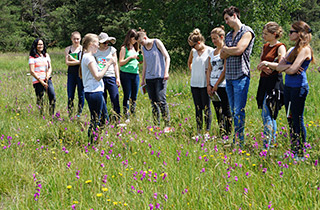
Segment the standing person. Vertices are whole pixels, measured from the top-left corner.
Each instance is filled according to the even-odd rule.
[[[241,23],[240,18],[240,12],[238,8],[232,6],[225,9],[223,15],[225,22],[233,29],[226,35],[225,44],[220,53],[221,58],[226,59],[226,72],[225,76],[226,80],[226,88],[234,123],[234,138],[233,142],[234,144],[238,138],[240,141],[240,147],[242,147],[244,143],[245,112],[245,108],[247,99],[247,95],[250,81],[250,57],[255,37],[253,30],[248,26]]]
[[[278,64],[284,57],[286,53],[286,48],[284,44],[278,41],[281,37],[283,32],[281,27],[277,23],[273,22],[268,22],[263,28],[263,39],[268,43],[264,44],[260,59],[260,62],[257,68],[261,71],[259,83],[256,100],[257,100],[258,108],[263,110],[261,114],[264,126],[264,147],[268,149],[271,144],[271,141],[276,142],[276,133],[277,127],[276,120],[278,112],[281,107],[283,103],[283,83],[282,74],[276,71]]]
[[[211,115],[210,100],[209,96],[207,92],[207,84],[206,75],[208,67],[208,60],[209,56],[213,50],[213,48],[205,45],[205,40],[201,33],[199,29],[195,28],[190,34],[188,38],[188,43],[192,48],[189,55],[188,62],[188,66],[191,72],[191,80],[190,84],[195,108],[197,127],[198,136],[194,137],[194,139],[202,135],[201,134],[203,119],[203,113],[204,111],[205,129],[205,139],[209,138],[209,133],[211,126],[212,117]]]
[[[65,61],[68,67],[67,89],[68,99],[68,109],[69,117],[73,117],[73,110],[74,104],[73,102],[75,94],[76,87],[77,87],[78,97],[78,108],[77,117],[80,117],[81,114],[83,109],[84,103],[84,90],[82,80],[79,76],[80,58],[80,57],[82,50],[82,46],[80,45],[81,39],[81,35],[78,31],[74,31],[73,33],[72,31],[71,37],[72,45],[65,48]]]
[[[32,44],[29,56],[29,64],[30,74],[33,76],[32,81],[35,91],[37,98],[37,104],[40,109],[40,115],[43,115],[43,97],[45,91],[48,94],[49,100],[49,112],[51,116],[55,114],[54,113],[56,98],[51,76],[52,72],[52,68],[50,56],[46,51],[46,45],[42,39],[36,38]]]
[[[129,109],[132,115],[135,113],[136,106],[136,102],[139,88],[139,72],[138,51],[139,47],[136,38],[138,36],[136,31],[134,29],[130,29],[127,34],[121,48],[119,56],[120,71],[120,75],[122,87],[124,95],[123,100],[123,112],[127,122],[129,121]]]
[[[160,126],[160,110],[165,121],[165,125],[164,132],[170,132],[171,128],[169,127],[170,117],[168,105],[166,101],[166,97],[167,81],[169,79],[169,75],[170,57],[166,49],[161,40],[157,39],[152,39],[148,38],[144,30],[139,30],[137,38],[138,42],[142,45],[143,61],[144,59],[141,86],[147,85],[147,89],[149,97],[151,101],[153,117],[154,123],[158,126]]]
[[[112,119],[113,121],[118,123],[120,118],[120,110],[119,97],[119,93],[118,89],[120,86],[119,68],[118,67],[116,49],[112,46],[107,45],[110,43],[115,44],[116,40],[117,39],[113,37],[109,37],[107,33],[101,32],[99,35],[99,47],[97,51],[94,55],[99,64],[99,65],[102,69],[105,66],[101,63],[104,61],[108,61],[112,57],[115,61],[115,63],[109,67],[109,68],[106,72],[103,78],[104,86],[104,97],[106,104],[107,102],[107,95],[108,97],[107,91],[109,94],[112,105],[114,113]]]
[[[303,156],[302,144],[306,142],[306,138],[307,132],[304,123],[304,113],[305,101],[309,91],[309,89],[306,71],[310,63],[313,59],[313,51],[310,45],[312,37],[311,33],[312,31],[309,25],[301,20],[292,24],[289,35],[291,41],[295,41],[295,46],[289,49],[284,59],[279,64],[277,68],[278,71],[282,71],[286,73],[285,79],[284,96],[284,100],[287,113],[287,117],[291,136],[291,147],[294,154],[298,158]]]
[[[115,63],[114,59],[112,58],[108,61],[103,61],[104,68],[100,69],[97,63],[93,54],[96,53],[99,45],[99,40],[96,34],[87,33],[83,39],[82,46],[83,44],[83,56],[81,56],[81,71],[83,82],[84,87],[85,97],[88,103],[89,108],[91,117],[91,122],[88,131],[88,136],[92,144],[93,141],[94,133],[99,125],[103,125],[108,118],[108,115],[105,101],[103,96],[104,88],[104,84],[102,79],[109,67],[111,65]]]
[[[213,43],[216,48],[210,53],[209,58],[209,64],[207,74],[207,93],[215,100],[212,100],[215,110],[220,131],[220,135],[225,139],[227,139],[231,133],[232,123],[232,116],[230,110],[229,102],[226,90],[226,85],[225,74],[226,70],[224,66],[225,60],[221,59],[220,54],[221,50],[224,45],[225,34],[224,25],[219,27],[215,28],[211,31],[211,38]]]

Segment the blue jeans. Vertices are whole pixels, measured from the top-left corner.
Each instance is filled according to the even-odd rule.
[[[309,88],[307,84],[306,86],[300,87],[291,87],[285,86],[284,91],[284,101],[288,118],[287,118],[289,126],[291,139],[291,145],[293,152],[297,153],[301,151],[303,146],[302,143],[306,143],[306,133],[307,135],[306,129],[304,123],[304,119],[303,115],[304,113],[305,101],[309,91]],[[289,108],[289,103],[290,105],[290,110],[288,110]]]
[[[266,98],[265,96],[263,103],[262,112],[261,114],[264,126],[264,144],[266,148],[268,143],[268,146],[270,146],[272,140],[273,140],[275,144],[276,140],[276,135],[277,125],[276,120],[272,117],[269,109],[266,103]]]
[[[94,134],[97,130],[98,125],[99,126],[103,126],[106,122],[106,120],[109,121],[109,119],[106,104],[103,96],[103,92],[85,92],[85,97],[88,103],[89,108],[91,117],[91,122],[88,131],[88,136],[91,141],[91,143],[93,142]]]
[[[40,115],[43,115],[43,104],[44,106],[43,97],[45,91],[48,95],[49,101],[49,111],[50,115],[54,115],[54,113],[56,98],[55,93],[53,85],[51,78],[47,81],[48,87],[46,90],[44,87],[41,83],[37,83],[33,84],[37,98],[37,105],[40,106]]]
[[[129,115],[129,104],[131,105],[130,110],[131,114],[134,114],[135,113],[136,103],[139,87],[139,74],[133,74],[124,72],[120,72],[120,78],[123,91],[124,95],[123,100],[123,108],[124,114],[128,119]]]
[[[105,87],[103,95],[106,103],[107,103],[108,92],[109,94],[113,109],[115,113],[112,118],[116,121],[119,119],[120,115],[120,109],[119,98],[119,94],[118,87],[116,83],[116,78],[114,77],[103,77],[104,87]]]
[[[165,120],[165,126],[169,126],[170,118],[169,110],[168,105],[166,101],[166,97],[167,81],[162,78],[157,78],[159,79],[148,79],[146,80],[148,96],[151,101],[153,118],[154,124],[160,126],[160,111],[161,111],[163,119]]]
[[[191,87],[191,92],[192,94],[195,107],[196,115],[197,128],[197,132],[200,133],[202,129],[203,121],[203,112],[205,113],[204,118],[206,126],[206,131],[210,131],[212,118],[211,112],[210,99],[207,92],[207,88],[205,87],[203,88]]]
[[[82,112],[84,104],[84,89],[82,81],[83,80],[79,78],[78,71],[68,71],[67,85],[68,101],[68,111],[70,116],[72,116],[73,109],[74,105],[73,100],[74,100],[75,92],[76,87],[77,87],[78,97],[78,114],[80,115]]]
[[[250,82],[250,78],[246,76],[242,76],[242,77],[236,80],[226,80],[226,89],[229,101],[231,112],[233,118],[234,124],[234,142],[235,144],[236,138],[239,138],[241,147],[244,142],[244,138],[245,116],[245,108],[247,100],[247,96]]]

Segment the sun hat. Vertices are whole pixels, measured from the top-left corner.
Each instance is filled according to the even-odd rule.
[[[116,38],[114,37],[109,37],[107,33],[101,32],[99,35],[99,43],[103,43],[107,41],[109,41],[113,44],[117,43],[116,42]]]

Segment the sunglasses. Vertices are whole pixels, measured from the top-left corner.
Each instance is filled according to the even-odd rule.
[[[298,31],[296,30],[290,30],[289,32],[290,36],[292,33],[298,33]]]
[[[101,44],[105,44],[105,45],[109,43],[109,41],[106,41]]]

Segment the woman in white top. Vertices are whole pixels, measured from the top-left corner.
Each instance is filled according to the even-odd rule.
[[[106,104],[107,102],[108,92],[110,98],[114,114],[113,112],[112,117],[112,121],[117,123],[119,122],[120,114],[119,93],[118,89],[120,86],[120,82],[119,69],[117,61],[117,55],[116,51],[117,51],[113,46],[109,46],[110,43],[115,45],[116,41],[116,37],[110,37],[107,33],[101,32],[99,35],[99,47],[97,51],[94,55],[97,60],[100,67],[102,69],[104,65],[102,63],[103,61],[107,61],[111,58],[112,58],[116,61],[114,65],[110,65],[109,69],[106,72],[102,80],[103,80],[104,84],[104,97]]]
[[[108,62],[104,61],[103,64],[105,65],[101,70],[99,67],[93,54],[96,53],[99,45],[99,40],[97,35],[89,33],[84,36],[83,41],[83,54],[81,57],[81,71],[83,82],[84,87],[85,97],[88,103],[91,116],[91,123],[89,127],[88,134],[90,140],[93,144],[94,133],[97,127],[103,123],[102,126],[105,124],[105,120],[108,119],[108,115],[106,106],[105,101],[103,96],[104,88],[104,84],[102,79],[109,67],[111,65],[115,63],[114,59],[112,57]]]
[[[205,45],[205,40],[201,33],[199,29],[194,29],[188,38],[188,42],[192,49],[190,52],[188,62],[188,66],[191,72],[191,90],[195,106],[196,113],[197,131],[199,136],[201,133],[203,121],[203,110],[205,113],[204,118],[205,120],[206,128],[205,138],[209,138],[209,131],[211,127],[211,121],[212,121],[210,105],[210,101],[209,97],[207,93],[207,86],[206,73],[208,66],[208,58],[213,49],[210,47]]]
[[[212,100],[214,106],[219,127],[220,131],[220,135],[225,139],[231,134],[232,122],[232,117],[226,90],[225,70],[224,65],[225,64],[224,60],[220,58],[220,54],[221,50],[224,45],[224,40],[225,36],[224,25],[219,27],[215,28],[211,31],[211,37],[212,41],[216,48],[212,52],[209,56],[209,64],[207,74],[207,91]]]

